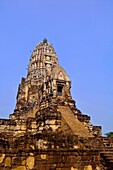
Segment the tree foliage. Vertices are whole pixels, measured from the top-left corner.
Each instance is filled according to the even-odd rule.
[[[113,132],[107,132],[109,133],[105,133],[106,137],[113,137]]]

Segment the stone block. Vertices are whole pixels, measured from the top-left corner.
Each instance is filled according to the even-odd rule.
[[[47,158],[46,154],[42,154],[41,157],[41,159],[45,160]]]
[[[30,170],[32,170],[34,168],[35,158],[33,156],[29,156],[26,161],[26,164]]]
[[[13,169],[11,170],[27,170],[25,166],[19,166]]]
[[[11,159],[12,158],[8,157],[6,158],[4,163],[5,167],[10,167],[11,165]]]
[[[0,157],[0,163],[2,163],[5,157],[5,154],[1,154]]]
[[[84,169],[85,170],[93,170],[91,165],[87,165],[89,166],[85,166]]]

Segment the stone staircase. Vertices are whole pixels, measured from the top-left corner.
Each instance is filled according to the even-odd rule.
[[[102,138],[104,147],[102,151],[101,152],[101,157],[103,161],[104,159],[105,164],[110,168],[107,170],[113,170],[113,138],[108,138],[104,137]]]
[[[68,106],[58,106],[59,110],[61,113],[61,115],[65,121],[71,129],[75,135],[79,135],[77,136],[82,137],[88,138],[89,137],[93,137],[93,135],[89,133],[85,126],[76,118],[71,110]]]

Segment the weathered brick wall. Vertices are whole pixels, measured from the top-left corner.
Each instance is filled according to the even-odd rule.
[[[67,135],[66,136],[61,134],[53,133],[51,133],[47,134],[46,132],[42,134],[34,135],[26,134],[26,136],[18,138],[19,139],[12,139],[12,141],[4,141],[7,139],[5,139],[1,142],[0,143],[0,170],[6,169],[7,170],[29,170],[27,169],[36,170],[95,170],[97,166],[98,168],[102,166],[101,165],[99,151],[95,149],[87,148],[83,148],[83,144],[80,143],[77,136]]]

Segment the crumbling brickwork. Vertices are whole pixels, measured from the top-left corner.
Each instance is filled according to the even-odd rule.
[[[9,119],[0,119],[0,170],[113,170],[113,140],[108,138],[103,138],[101,135],[101,126],[93,126],[90,121],[90,117],[87,115],[83,115],[79,109],[77,109],[75,101],[73,100],[70,92],[71,84],[69,77],[63,68],[59,64],[57,55],[54,49],[50,43],[46,39],[36,46],[31,56],[29,65],[28,70],[27,77],[22,79],[20,84],[18,88],[17,99],[16,105],[13,113],[9,115]]]

